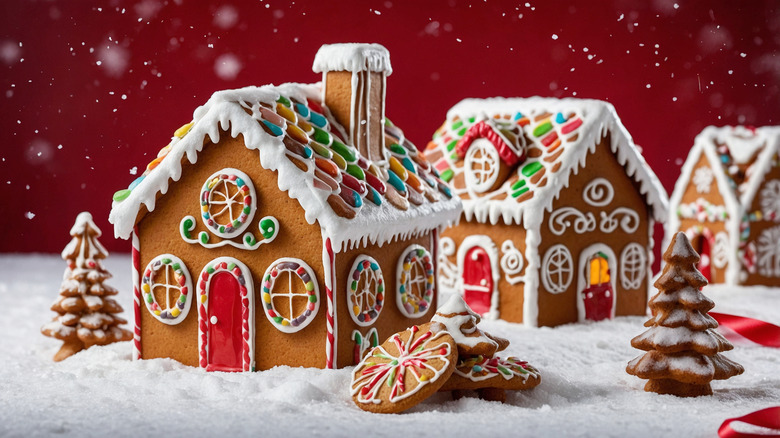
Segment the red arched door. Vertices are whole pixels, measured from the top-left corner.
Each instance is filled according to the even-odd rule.
[[[494,286],[491,261],[487,252],[481,246],[474,246],[466,252],[463,263],[462,275],[464,290],[464,299],[470,308],[475,312],[481,315],[488,313],[491,309],[492,297]]]
[[[700,255],[700,261],[697,266],[697,268],[704,276],[708,282],[712,282],[711,261],[711,248],[710,239],[706,238],[709,233],[702,233],[697,236],[694,248]]]
[[[610,273],[608,260],[608,256],[601,252],[597,252],[586,262],[585,269],[586,288],[582,291],[586,320],[598,321],[610,318],[612,313],[614,291],[610,279]]]
[[[241,294],[238,280],[233,274],[227,271],[215,273],[209,284],[208,297],[208,360],[207,371],[243,371],[243,366],[242,311]]]

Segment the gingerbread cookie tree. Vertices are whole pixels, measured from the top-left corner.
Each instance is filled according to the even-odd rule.
[[[521,390],[533,388],[541,382],[540,374],[533,366],[514,357],[499,358],[496,353],[505,350],[509,345],[509,341],[483,331],[478,327],[481,317],[469,308],[460,294],[456,294],[440,308],[431,321],[443,325],[455,341],[458,351],[458,361],[452,375],[440,390],[452,392],[455,398],[461,397],[464,391],[475,390],[481,399],[504,402],[506,398],[505,390]]]
[[[63,251],[62,256],[68,263],[60,289],[59,296],[51,307],[58,315],[41,329],[43,334],[63,341],[63,345],[54,357],[54,361],[60,361],[76,353],[93,345],[102,345],[131,339],[132,333],[118,326],[127,322],[115,315],[123,311],[122,306],[109,296],[117,295],[117,290],[103,282],[112,277],[100,262],[109,254],[96,238],[101,237],[101,232],[94,223],[89,212],[81,212],[70,232],[73,238]]]
[[[645,391],[687,397],[713,394],[709,381],[727,379],[744,371],[742,366],[718,353],[734,348],[722,335],[713,330],[719,325],[708,313],[715,304],[699,290],[708,283],[695,266],[701,258],[694,250],[685,234],[680,231],[673,239],[663,256],[665,263],[662,274],[654,284],[659,291],[648,303],[654,316],[644,324],[649,329],[631,341],[632,346],[647,352],[628,363],[626,372],[648,380]]]

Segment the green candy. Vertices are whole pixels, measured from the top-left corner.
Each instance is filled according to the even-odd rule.
[[[125,189],[114,192],[113,199],[116,202],[120,202],[127,198],[131,193],[131,189]]]
[[[359,165],[352,164],[348,164],[346,170],[347,173],[352,176],[360,180],[365,180],[365,175],[363,169],[358,166]]]
[[[277,100],[278,103],[280,103],[289,108],[291,107],[291,103],[290,100],[285,97],[280,95],[278,99]]]
[[[354,151],[339,141],[333,138],[333,142],[330,146],[332,150],[344,158],[348,162],[352,162],[356,161],[357,157],[354,152]]]
[[[260,227],[263,237],[267,239],[273,236],[276,232],[276,228],[273,219],[263,219],[260,223]]]

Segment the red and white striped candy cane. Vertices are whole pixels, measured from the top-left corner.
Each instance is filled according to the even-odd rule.
[[[140,263],[140,242],[138,236],[138,230],[135,226],[132,235],[132,278],[134,297],[134,329],[133,352],[133,359],[136,360],[142,359],[141,346],[141,301],[142,299],[140,287],[141,270]]]
[[[336,304],[333,293],[335,285],[335,258],[330,238],[327,238],[323,247],[323,266],[324,270],[327,299],[327,329],[326,352],[326,369],[334,369],[337,365],[336,351],[337,339],[337,323],[335,318]]]

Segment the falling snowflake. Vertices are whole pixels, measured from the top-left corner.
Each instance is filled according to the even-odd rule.
[[[712,170],[708,167],[699,167],[695,172],[693,178],[693,182],[696,187],[697,193],[710,193],[710,187],[713,181],[714,177]]]

